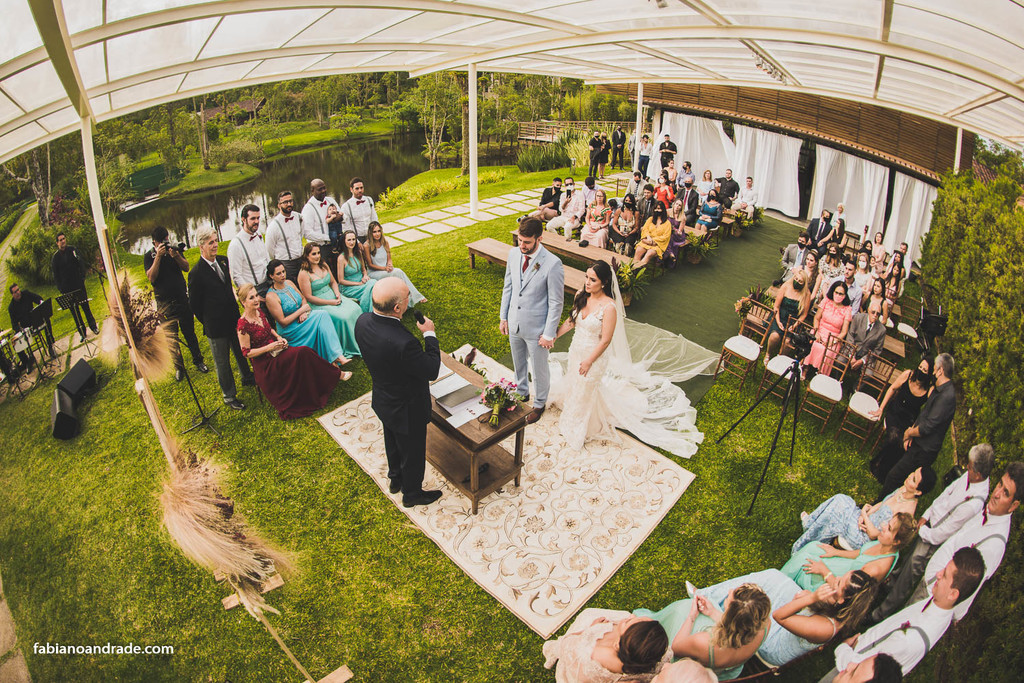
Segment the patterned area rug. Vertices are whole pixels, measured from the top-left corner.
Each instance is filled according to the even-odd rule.
[[[548,409],[538,423],[527,428],[521,487],[510,484],[480,502],[478,515],[472,515],[470,503],[427,463],[424,489],[441,489],[444,495],[438,503],[406,509],[399,498],[388,493],[387,467],[381,424],[371,409],[369,393],[319,418],[320,423],[393,502],[474,581],[545,639],[550,636],[586,603],[634,552],[677,501],[695,476],[644,444],[622,433],[619,441],[589,441],[583,454],[568,449],[558,430],[558,410]],[[475,365],[484,367],[492,380],[513,376],[509,370],[478,352]],[[514,441],[510,438],[503,446],[511,453]]]

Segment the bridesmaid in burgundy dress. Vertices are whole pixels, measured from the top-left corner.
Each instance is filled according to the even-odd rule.
[[[237,292],[244,309],[237,325],[237,333],[243,354],[251,361],[257,385],[283,420],[305,417],[324,407],[339,380],[346,380],[353,376],[351,372],[343,371],[319,357],[311,348],[303,346],[289,347],[287,341],[272,328],[259,307],[259,298],[252,284],[243,284]]]

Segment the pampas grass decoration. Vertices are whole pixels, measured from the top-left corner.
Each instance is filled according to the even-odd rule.
[[[221,571],[238,594],[242,605],[256,619],[263,611],[278,612],[267,604],[260,592],[260,584],[279,571],[284,572],[290,569],[290,563],[284,555],[270,547],[266,542],[248,532],[244,521],[233,515],[233,502],[222,496],[216,483],[216,471],[208,462],[197,459],[194,453],[184,451],[176,460],[192,464],[173,470],[161,496],[165,526],[173,539],[190,560],[211,571]]]
[[[111,298],[111,316],[116,324],[116,332],[124,339],[130,339],[136,353],[134,359],[137,370],[150,381],[157,381],[165,378],[173,371],[174,363],[172,348],[174,337],[171,331],[171,322],[162,320],[154,303],[151,292],[132,286],[126,273],[122,273],[115,296]],[[108,332],[106,323],[102,340],[103,352],[116,355],[118,345],[113,334]],[[127,331],[124,327],[127,319]],[[126,315],[121,315],[121,308]]]

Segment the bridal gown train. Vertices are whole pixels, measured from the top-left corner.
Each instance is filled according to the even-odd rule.
[[[679,336],[651,326],[625,319],[620,299],[616,296],[614,308],[619,313],[612,342],[593,364],[585,377],[579,374],[579,365],[600,342],[603,321],[612,304],[578,319],[568,353],[551,354],[550,359],[552,377],[550,403],[562,409],[558,426],[570,447],[580,451],[588,439],[617,439],[616,428],[628,431],[645,443],[662,448],[680,457],[691,457],[704,438],[695,425],[696,413],[682,389],[673,384],[710,371],[717,360],[717,355]]]

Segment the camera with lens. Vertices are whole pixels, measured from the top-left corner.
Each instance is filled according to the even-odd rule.
[[[187,247],[186,247],[185,243],[181,242],[174,244],[167,241],[167,247],[168,251],[172,252],[176,252],[180,254],[183,254]]]
[[[810,353],[814,340],[813,335],[802,331],[792,331],[788,338],[788,342],[793,350],[793,357],[797,360],[802,360]]]

